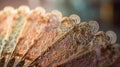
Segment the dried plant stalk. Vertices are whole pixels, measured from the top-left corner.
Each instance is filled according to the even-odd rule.
[[[80,24],[78,24],[78,26],[73,29],[71,33],[70,33],[63,39],[61,41],[50,47],[51,48],[38,58],[36,59],[37,60],[30,65],[34,64],[33,65],[39,64],[37,65],[39,66],[43,66],[41,67],[46,66],[51,66],[55,63],[59,62],[68,58],[72,55],[78,52],[79,51],[81,51],[82,52],[87,44],[89,43],[92,38],[89,37],[93,36],[92,31],[91,27],[90,29],[90,24],[85,22],[84,22]]]
[[[44,29],[44,32],[43,30],[39,36],[36,36],[40,38],[34,43],[33,44],[32,48],[30,49],[24,57],[23,60],[24,58],[26,62],[25,67],[27,63],[28,64],[29,64],[33,61],[38,57],[43,54],[46,50],[48,50],[51,45],[52,47],[52,43],[58,39],[56,38],[58,38],[73,28],[74,25],[73,24],[69,18],[64,18],[61,23],[59,22],[61,21],[57,21],[57,18],[56,20],[54,16],[49,19],[51,20],[49,23]],[[46,28],[50,30],[48,31],[46,31]],[[57,25],[60,24],[61,24],[62,25]],[[34,54],[34,58],[33,56]]]
[[[3,48],[2,41],[5,36],[7,32],[8,28],[9,27],[12,20],[12,15],[14,14],[13,11],[14,13],[14,8],[10,7],[6,7],[1,11],[0,12],[0,58],[1,56],[2,50]]]
[[[15,48],[17,40],[22,28],[23,28],[23,26],[26,21],[26,17],[28,12],[25,11],[29,10],[29,8],[25,6],[20,6],[22,7],[19,7],[16,11],[14,15],[12,15],[12,20],[10,25],[7,31],[7,33],[4,39],[3,38],[2,46],[3,44],[2,57],[5,57],[6,59],[6,63],[7,65],[7,61],[9,60],[9,58],[13,52]]]
[[[102,31],[98,32],[99,28],[99,24],[95,21],[83,22],[81,24],[81,18],[77,15],[73,14],[68,17],[62,17],[62,13],[56,10],[51,11],[46,13],[45,9],[41,7],[38,7],[32,10],[28,9],[30,8],[26,6],[21,6],[17,9],[15,9],[11,7],[6,7],[1,11],[0,12],[0,67],[25,67],[29,66],[36,67],[34,66],[41,67],[72,67],[83,66],[87,67],[91,66],[98,67],[105,67],[110,65],[110,67],[112,63],[113,65],[117,63],[117,58],[119,61],[120,55],[120,47],[119,45],[115,45],[117,38],[116,34],[112,31],[107,31],[106,33]]]
[[[44,14],[44,16],[41,14],[43,14],[41,10],[36,9],[31,12],[30,13],[26,18],[26,21],[22,30],[20,33],[20,35],[16,44],[16,47],[11,57],[11,61],[13,59],[17,59],[15,60],[15,64],[19,62],[18,61],[22,60],[21,59],[27,51],[32,45],[33,39],[39,34],[42,29],[48,22],[49,15],[47,18]]]
[[[119,50],[115,50],[117,49],[116,48],[118,49],[118,46],[117,47],[112,44],[109,42],[110,41],[106,39],[107,35],[105,35],[105,33],[100,31],[99,33],[98,31],[97,35],[96,33],[93,39],[89,44],[89,45],[90,46],[85,48],[89,49],[85,51],[81,53],[82,52],[77,53],[73,55],[68,59],[61,62],[57,63],[52,66],[57,67],[69,67],[67,66],[71,67],[75,67],[73,66],[78,67],[80,66],[85,67],[83,66],[87,67],[91,66],[98,67],[103,67],[110,66],[119,56],[120,55]],[[114,56],[113,54],[114,52]]]

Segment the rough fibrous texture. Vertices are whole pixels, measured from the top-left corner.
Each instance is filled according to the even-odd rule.
[[[115,67],[119,67],[120,65],[120,46],[115,43],[117,38],[116,34],[112,31],[102,32],[104,31],[99,31],[99,25],[96,21],[82,22],[81,21],[80,17],[74,14],[73,14],[68,17],[62,17],[62,15],[60,11],[54,10],[50,12],[46,12],[43,7],[38,7],[34,9],[29,9],[29,7],[25,6],[21,6],[17,9],[15,9],[11,7],[6,7],[2,10],[0,12],[0,67],[29,67],[79,67],[106,67],[110,66]]]

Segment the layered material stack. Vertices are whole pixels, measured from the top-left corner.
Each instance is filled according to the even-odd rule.
[[[62,17],[62,15],[60,11],[54,10],[50,12],[46,12],[42,7],[38,7],[32,10],[28,9],[30,8],[26,6],[21,6],[17,9],[15,9],[11,7],[6,7],[2,10],[0,12],[0,67],[98,67],[119,66],[120,56],[120,47],[116,42],[117,38],[116,34],[112,31],[106,31],[108,32],[100,31],[99,30],[99,25],[96,21],[82,22],[81,21],[80,17],[74,14],[73,14],[68,17]]]

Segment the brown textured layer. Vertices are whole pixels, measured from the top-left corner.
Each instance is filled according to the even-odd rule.
[[[110,67],[120,67],[120,57],[118,58],[117,59]]]
[[[3,47],[2,42],[3,39],[7,33],[8,27],[9,27],[12,20],[13,19],[11,13],[10,13],[6,11],[1,11],[0,14],[0,55],[1,55]]]
[[[25,56],[25,60],[29,60],[33,61],[38,57],[43,54],[46,50],[48,50],[51,45],[52,47],[52,44],[55,40],[56,42],[57,37],[58,38],[66,32],[69,31],[70,28],[69,27],[69,26],[72,27],[71,25],[73,23],[71,22],[70,21],[70,20],[67,22],[63,21],[66,23],[66,26],[63,28],[67,29],[68,27],[69,29],[65,31],[63,32],[62,33],[63,29],[60,29],[60,27],[61,26],[57,25],[61,23],[57,21],[57,18],[56,20],[54,16],[50,18],[51,22],[50,20],[49,24],[43,29],[43,33],[42,31],[41,33],[38,37],[40,38],[35,42],[34,43],[33,47],[29,50]],[[70,22],[71,23],[71,24],[69,24]]]
[[[29,60],[30,61],[26,62],[25,66],[27,64],[29,64],[33,61],[38,57],[42,55],[43,53],[49,49],[49,46],[50,48],[53,44],[55,42],[60,39],[64,37],[63,35],[66,35],[72,28],[73,30],[73,25],[74,27],[73,22],[70,21],[69,18],[63,18],[63,20],[67,20],[66,21],[59,23],[61,22],[57,21],[53,16],[51,19],[52,20],[48,26],[47,25],[47,29],[50,29],[46,31],[46,27],[44,30],[45,31],[41,33],[43,33],[41,38],[41,35],[40,38],[33,46],[27,53],[25,57],[24,58],[25,60]],[[60,26],[57,24],[62,24]],[[63,29],[63,24],[65,26]]]
[[[59,64],[59,63],[54,65],[54,67],[102,67],[111,66],[112,63],[116,60],[117,60],[117,59],[119,56],[118,51],[114,50],[113,49],[112,45],[108,45],[106,48],[102,48],[100,49],[101,51],[101,55],[98,56],[96,52],[96,50],[94,50],[83,55],[75,59],[69,61],[63,64]],[[116,46],[115,50],[117,48]]]
[[[46,24],[46,26],[42,29],[42,31],[40,32],[39,36],[36,37],[36,39],[34,40],[34,43],[33,46],[31,48],[28,52],[26,57],[27,59],[29,57],[29,59],[32,59],[35,58],[36,56],[39,56],[39,53],[41,52],[41,50],[47,49],[45,48],[45,46],[49,46],[47,44],[49,44],[49,43],[54,41],[54,38],[58,35],[59,35],[60,32],[57,30],[57,25],[56,25],[57,20],[56,19],[52,20],[52,22],[50,22],[48,24]],[[53,24],[54,26],[51,26]],[[55,26],[55,28],[54,27]],[[52,27],[53,27],[53,28]]]
[[[84,36],[83,39],[82,41],[82,35],[83,37],[84,35],[82,34],[87,32],[90,31],[89,27],[87,31],[83,31],[81,27],[81,29],[76,28],[71,32],[73,33],[68,34],[63,40],[56,44],[50,47],[50,49],[43,55],[39,57],[36,61],[36,62],[33,63],[33,65],[38,63],[38,66],[45,67],[49,66],[49,67],[53,65],[53,64],[64,60],[68,58],[72,55],[76,53],[81,51],[81,53],[84,49],[83,45],[87,45],[87,42],[86,40],[85,42],[86,44],[83,44]],[[80,39],[81,37],[81,40],[78,39]],[[84,27],[83,29],[85,29]]]
[[[116,45],[114,45],[114,44],[116,40],[116,35],[112,32],[108,31],[107,33],[101,32],[95,33],[99,30],[99,26],[95,21],[91,21],[88,23],[80,23],[80,19],[79,16],[75,15],[69,16],[71,17],[66,17],[62,18],[62,16],[60,12],[55,10],[50,13],[45,13],[45,11],[43,8],[39,7],[35,9],[29,11],[29,7],[27,7],[27,8],[23,6],[18,9],[15,9],[11,7],[4,8],[0,13],[0,54],[2,54],[0,57],[1,58],[0,65],[1,67],[5,65],[5,67],[15,67],[13,66],[22,67],[26,67],[30,65],[28,64],[32,64],[29,66],[46,67],[109,67],[107,66],[115,67],[119,67],[120,65],[120,46]],[[7,60],[8,60],[11,58],[8,64],[7,65]],[[21,60],[21,61],[18,65],[17,63]],[[3,36],[7,35],[6,36],[6,37]]]
[[[44,26],[46,22],[47,24],[48,20],[48,19],[34,12],[35,13],[31,13],[28,17],[27,21],[21,34],[18,40],[16,49],[15,50],[15,55],[18,55],[23,56],[30,47],[31,47],[32,41],[36,36],[37,35],[38,35],[41,30],[43,24]]]

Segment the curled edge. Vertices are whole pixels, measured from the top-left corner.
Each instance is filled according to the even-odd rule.
[[[117,41],[117,36],[115,32],[111,31],[107,31],[106,34],[109,38],[108,40],[113,44]]]
[[[73,24],[79,24],[81,21],[80,17],[78,15],[74,14],[70,15],[69,17],[72,21],[73,22],[75,23]]]
[[[4,7],[3,11],[6,12],[12,13],[12,14],[16,13],[16,11],[13,7],[9,6],[5,6],[7,7]]]
[[[97,33],[99,29],[99,25],[97,21],[89,21],[89,26],[90,24],[92,31],[93,29],[93,34]]]
[[[36,7],[33,11],[37,11],[41,13],[43,15],[45,15],[46,11],[44,8],[40,7]]]
[[[19,7],[18,10],[18,11],[22,11],[26,13],[29,13],[30,12],[30,8],[27,6],[23,5]]]
[[[56,15],[58,19],[61,20],[62,18],[62,13],[60,11],[56,10],[52,10],[52,12],[51,13],[55,15],[55,17]]]

